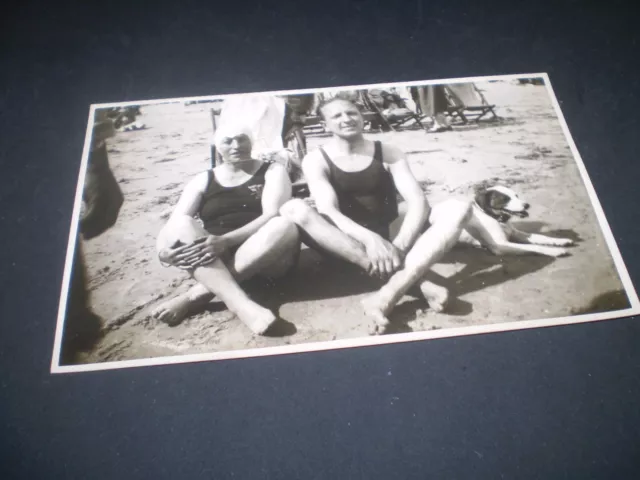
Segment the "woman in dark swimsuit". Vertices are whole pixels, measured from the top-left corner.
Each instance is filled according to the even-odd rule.
[[[298,231],[295,225],[278,215],[279,208],[291,198],[291,183],[284,167],[276,163],[263,163],[251,157],[252,143],[249,132],[241,128],[226,127],[216,134],[216,145],[223,159],[222,164],[195,177],[186,187],[172,215],[158,237],[157,247],[161,263],[189,271],[199,283],[188,292],[165,303],[154,311],[155,317],[169,324],[176,324],[183,320],[195,306],[205,304],[215,295],[256,334],[263,334],[277,318],[272,312],[251,300],[238,283],[257,274],[274,277],[281,275],[293,266],[299,249]]]

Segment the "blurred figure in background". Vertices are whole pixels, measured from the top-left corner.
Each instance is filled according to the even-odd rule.
[[[436,133],[453,130],[447,117],[448,101],[446,94],[446,85],[428,85],[421,87],[412,87],[412,95],[422,114],[431,118],[433,123],[428,132],[431,133]]]

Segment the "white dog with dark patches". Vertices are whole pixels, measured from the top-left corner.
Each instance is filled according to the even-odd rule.
[[[480,244],[496,255],[517,254],[537,254],[555,257],[568,255],[569,251],[565,247],[573,245],[574,241],[567,238],[556,238],[540,234],[523,232],[508,223],[512,216],[523,218],[528,217],[529,204],[522,201],[513,190],[504,186],[497,185],[492,187],[478,190],[473,207],[473,214],[460,240],[466,243]]]

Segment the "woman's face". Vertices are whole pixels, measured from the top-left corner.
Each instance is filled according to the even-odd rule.
[[[252,147],[251,142],[248,136],[244,134],[240,134],[232,137],[226,137],[222,139],[218,147],[220,155],[222,156],[224,161],[232,163],[242,161],[250,160]]]

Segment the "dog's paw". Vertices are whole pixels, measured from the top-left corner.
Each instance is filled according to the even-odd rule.
[[[576,245],[573,240],[566,238],[559,238],[547,237],[543,239],[538,239],[537,244],[546,246],[555,247],[564,247]]]
[[[549,255],[553,257],[561,257],[570,255],[570,251],[568,249],[557,247],[549,247],[548,252]]]
[[[557,239],[554,244],[556,246],[562,247],[571,246],[575,245],[575,243],[572,239],[564,238],[560,238],[562,239]]]

